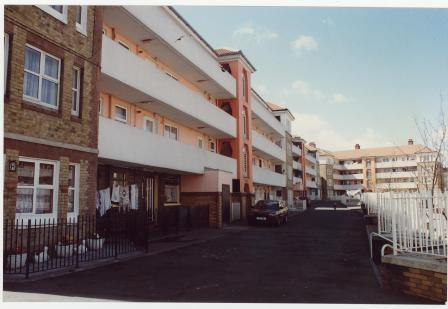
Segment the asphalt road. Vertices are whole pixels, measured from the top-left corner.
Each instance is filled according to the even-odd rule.
[[[257,302],[280,303],[368,303],[375,304],[396,303],[408,304],[426,303],[421,299],[385,291],[378,285],[368,259],[367,241],[361,213],[356,211],[314,211],[310,210],[290,219],[288,224],[278,228],[258,227],[238,233],[233,233],[217,239],[164,253],[140,258],[95,269],[33,282],[6,284],[4,290],[51,294],[64,296],[127,301],[188,302]]]

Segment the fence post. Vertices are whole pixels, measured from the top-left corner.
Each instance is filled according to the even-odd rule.
[[[396,219],[396,210],[394,206],[398,206],[396,205],[394,205],[394,199],[392,195],[389,195],[389,197],[392,219],[392,231],[393,251],[393,255],[397,255],[397,240]]]
[[[28,219],[27,232],[27,255],[25,263],[26,263],[26,277],[28,280],[29,276],[29,271],[30,253],[30,247],[31,229],[31,219]]]
[[[79,238],[79,233],[80,221],[80,217],[78,214],[76,224],[77,224],[76,239],[77,246],[76,263],[75,267],[78,268],[79,266],[79,245],[80,247]]]

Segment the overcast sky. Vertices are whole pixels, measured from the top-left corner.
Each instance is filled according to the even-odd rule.
[[[289,108],[296,118],[293,124],[293,132],[325,149],[336,150],[351,148],[358,142],[363,147],[406,144],[408,138],[420,139],[413,119],[435,118],[438,112],[442,95],[448,104],[448,9],[406,9],[269,7],[207,7],[175,6],[181,14],[214,48],[223,47],[242,50],[257,70],[252,77],[252,86],[268,101],[272,101]]]

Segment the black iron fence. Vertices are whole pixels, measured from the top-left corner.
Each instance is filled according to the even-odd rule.
[[[79,216],[75,218],[64,219],[14,220],[5,220],[3,236],[4,268],[4,274],[23,274],[27,277],[32,273],[67,267],[79,267],[80,262],[85,262],[116,257],[122,254],[148,250],[149,212],[142,210],[124,210],[114,209],[102,217],[90,216]]]

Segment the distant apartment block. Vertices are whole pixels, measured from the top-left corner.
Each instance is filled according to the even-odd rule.
[[[351,150],[333,152],[320,150],[320,158],[321,174],[327,185],[325,194],[328,198],[344,196],[348,190],[361,190],[373,192],[411,192],[431,190],[434,178],[435,190],[440,190],[442,186],[442,171],[440,163],[436,164],[435,160],[436,152],[422,145],[414,144],[411,138],[406,145],[362,149],[358,144]]]

